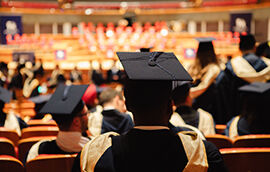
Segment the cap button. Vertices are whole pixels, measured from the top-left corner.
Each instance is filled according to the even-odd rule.
[[[154,66],[158,65],[157,64],[155,60],[154,59],[150,59],[148,62],[148,65],[153,67]]]

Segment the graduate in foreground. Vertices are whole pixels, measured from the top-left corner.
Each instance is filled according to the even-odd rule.
[[[140,172],[149,171],[162,172],[166,171],[170,172],[189,171],[225,171],[224,162],[218,149],[212,144],[202,140],[195,132],[189,131],[184,131],[180,128],[172,127],[174,129],[169,129],[169,122],[172,112],[172,103],[171,96],[173,85],[173,81],[179,80],[186,81],[192,79],[179,62],[173,53],[153,52],[154,53],[146,52],[137,53],[127,52],[116,53],[117,54],[127,74],[128,78],[125,83],[124,92],[127,109],[133,113],[135,126],[126,134],[121,135],[111,132],[98,136],[85,145],[83,149],[76,159],[74,164],[73,171],[94,172],[102,171],[115,172],[125,171],[133,172],[142,171]]]

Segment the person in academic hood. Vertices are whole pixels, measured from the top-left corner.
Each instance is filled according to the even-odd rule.
[[[227,123],[227,127],[224,133],[232,139],[234,139],[238,136],[252,134],[270,134],[270,117],[268,113],[269,109],[270,89],[270,83],[266,83],[254,82],[254,83],[240,87],[239,89],[240,95],[241,109],[240,114],[233,118]]]
[[[192,106],[196,109],[200,108],[205,110],[210,113],[216,117],[219,113],[218,104],[219,102],[217,98],[218,97],[215,86],[215,81],[217,77],[223,69],[224,64],[219,61],[216,54],[214,49],[213,42],[216,38],[208,37],[204,37],[200,38],[195,38],[199,43],[197,50],[196,55],[194,62],[187,70],[193,79],[193,83],[190,89],[190,96],[193,100]]]
[[[125,113],[126,108],[125,105],[123,95],[119,92],[113,88],[107,87],[100,93],[99,98],[99,103],[102,107],[103,108],[101,112],[97,112],[93,113],[89,116],[89,123],[88,127],[90,131],[90,133],[94,135],[95,136],[108,132],[112,131],[121,134],[123,134],[130,130],[134,125],[132,119],[130,115]]]
[[[255,45],[256,41],[254,36],[250,34],[246,35],[241,35],[240,37],[239,50],[241,51],[241,55],[233,58],[227,63],[225,69],[219,76],[216,80],[217,90],[220,94],[220,98],[223,103],[220,105],[220,109],[221,115],[219,115],[220,119],[215,122],[225,124],[233,117],[238,114],[240,109],[239,102],[239,95],[238,88],[244,85],[254,82],[265,82],[269,81],[270,77],[270,59],[263,57],[259,57],[255,55]]]
[[[9,91],[2,87],[0,87],[0,127],[4,127],[9,129],[14,130],[18,133],[19,137],[21,135],[21,131],[24,127],[25,128],[29,126],[18,116],[14,113],[10,111],[11,112],[6,113],[3,111],[5,103],[11,102],[10,101],[12,96],[12,92]]]
[[[43,140],[38,142],[32,146],[28,154],[27,158],[27,162],[32,159],[41,154],[72,154],[80,152],[83,147],[90,139],[82,135],[87,131],[88,116],[87,118],[87,107],[81,99],[84,93],[88,86],[86,85],[68,85],[70,86],[63,85],[59,85],[54,93],[50,99],[43,107],[40,112],[41,113],[47,114],[47,113],[51,114],[53,118],[56,122],[59,128],[59,132],[56,139],[50,140]]]
[[[172,172],[187,171],[224,171],[225,167],[219,150],[212,144],[201,140],[196,133],[189,131],[184,131],[179,128],[178,132],[172,131],[169,127],[169,120],[172,113],[172,103],[171,99],[172,81],[177,80],[193,80],[179,62],[173,53],[153,52],[154,53],[146,52],[118,52],[117,54],[128,76],[124,88],[124,95],[126,99],[127,109],[133,113],[135,125],[128,133],[121,135],[114,132],[106,133],[96,137],[85,145],[81,153],[77,156],[73,167],[73,171],[82,171],[86,172],[95,171],[112,171],[119,172],[124,171],[135,172],[139,171],[143,172],[150,171],[161,172],[168,171]]]
[[[259,57],[265,57],[269,59],[270,59],[270,41],[266,41],[266,42],[261,43],[257,46],[255,54]]]
[[[172,98],[175,108],[176,108],[174,112],[171,117],[170,122],[175,126],[180,126],[186,124],[193,126],[199,129],[204,135],[208,135],[215,134],[215,124],[212,115],[206,111],[200,108],[195,110],[192,106],[192,99],[190,95],[189,96],[189,91],[191,87],[191,83],[189,82],[181,82],[180,84],[173,89]]]

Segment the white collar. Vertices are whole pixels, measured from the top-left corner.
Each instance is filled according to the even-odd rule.
[[[105,110],[112,110],[116,108],[112,106],[107,105],[109,106],[106,106],[102,109]]]
[[[88,138],[82,136],[80,132],[61,131],[60,131],[59,132],[57,136],[56,141],[57,147],[58,145],[60,149],[66,152],[80,152],[83,147],[89,140]]]

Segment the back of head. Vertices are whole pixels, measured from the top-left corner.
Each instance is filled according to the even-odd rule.
[[[269,109],[269,105],[268,100],[269,102],[270,96],[269,83],[265,83],[259,84],[263,86],[258,86],[257,82],[249,85],[241,87],[240,90],[242,87],[242,92],[240,92],[241,97],[240,101],[241,105],[241,109],[240,113],[242,117],[243,117],[247,120],[249,127],[249,129],[253,132],[264,133],[262,132],[266,131],[270,132],[270,127],[269,125],[270,121],[270,117],[268,113]],[[244,90],[243,89],[244,87],[248,89]]]
[[[181,104],[185,103],[186,100],[189,94],[189,91],[191,86],[189,82],[185,82],[181,84],[173,89],[172,95],[172,99],[174,103],[176,106],[180,106]]]
[[[241,35],[240,38],[239,49],[242,51],[253,50],[255,46],[256,41],[254,36],[251,34],[247,34],[249,35]]]
[[[198,61],[202,68],[206,66],[211,63],[216,63],[218,62],[216,56],[213,45],[212,41],[208,41],[210,42],[200,42],[197,50],[196,60]]]
[[[61,131],[68,131],[71,125],[74,118],[75,117],[83,110],[84,107],[84,103],[81,99],[74,109],[71,114],[72,115],[58,114],[52,114],[52,118],[54,119],[58,126]]]
[[[79,113],[84,109],[85,105],[81,98],[82,98],[83,95],[88,86],[89,85],[59,85],[56,89],[52,96],[50,98],[48,102],[44,105],[40,111],[41,114],[47,114],[47,113],[51,114],[53,118],[59,126],[60,130],[67,131],[68,131],[72,122],[74,117],[78,116]]]
[[[264,42],[259,45],[256,49],[256,50],[255,54],[260,57],[263,57],[261,56],[268,58],[270,58],[270,41],[266,41],[268,42]]]
[[[126,101],[127,109],[132,112],[135,111],[143,112],[148,111],[161,109],[168,104],[171,94],[172,85],[172,81],[168,81],[148,80],[127,80],[125,84],[124,91],[124,95],[126,99]]]
[[[109,87],[107,88],[100,93],[99,98],[99,105],[100,103],[103,107],[103,105],[110,102],[119,94],[118,91],[117,91],[114,89]]]

